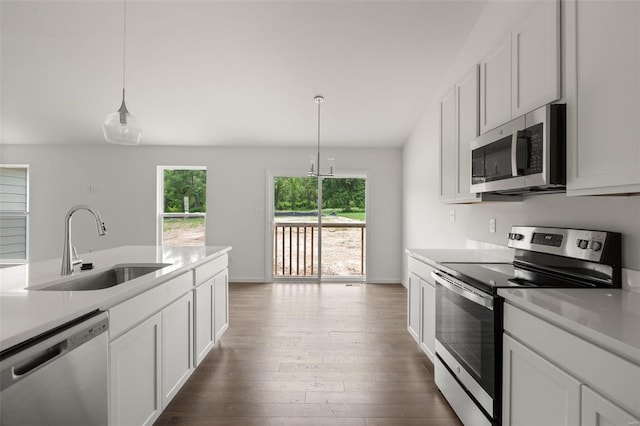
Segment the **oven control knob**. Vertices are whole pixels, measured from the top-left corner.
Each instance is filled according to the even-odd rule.
[[[588,240],[580,239],[577,242],[577,246],[581,249],[586,249],[588,246]]]
[[[522,240],[524,239],[524,235],[522,234],[517,233],[515,234],[514,235],[516,240]]]
[[[600,251],[602,248],[602,243],[598,241],[591,241],[591,249],[594,251]]]

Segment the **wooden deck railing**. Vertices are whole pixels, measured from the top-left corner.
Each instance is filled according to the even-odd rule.
[[[274,277],[294,276],[317,276],[317,248],[318,226],[317,222],[286,222],[280,221],[274,223]],[[331,238],[330,233],[341,228],[347,228],[358,235],[350,235],[351,239],[359,240],[359,247],[344,248],[344,244],[341,244],[341,259],[331,262],[349,261],[353,264],[354,259],[359,260],[359,270],[350,267],[350,273],[340,275],[365,275],[365,234],[366,224],[359,222],[346,222],[344,223],[323,223],[322,249],[323,263],[326,263],[327,254],[338,249],[333,243],[336,238]],[[326,270],[323,266],[323,276]]]

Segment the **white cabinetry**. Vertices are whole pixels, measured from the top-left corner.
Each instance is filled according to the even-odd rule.
[[[508,336],[504,336],[503,345],[503,371],[505,379],[503,385],[503,425],[555,425],[580,426],[580,383],[572,377]]]
[[[595,195],[640,192],[640,1],[599,1],[577,0],[566,1],[563,21],[566,57],[566,75],[567,119],[567,195]]]
[[[511,97],[511,117],[515,118],[534,110],[561,97],[560,86],[560,0],[542,2],[525,21],[513,30],[511,36],[511,70],[512,76]]]
[[[193,314],[193,295],[189,293],[173,303],[162,311],[162,362],[163,368],[162,373],[163,407],[166,407],[171,400],[188,379],[193,370],[192,344],[193,338],[192,334]]]
[[[480,62],[480,132],[484,133],[514,118],[521,116],[561,97],[560,82],[560,0],[540,2],[528,17],[486,55]]]
[[[195,317],[195,327],[194,352],[196,365],[199,365],[208,353],[213,347],[215,342],[214,321],[214,281],[213,278],[198,286],[194,291],[195,307],[194,315]]]
[[[480,129],[482,134],[510,120],[511,116],[511,35],[504,39],[487,54],[480,62],[480,95],[481,99],[480,110]]]
[[[192,297],[193,279],[191,273],[184,273],[110,309],[110,421],[111,425],[141,425],[152,424],[193,371],[192,358]]]
[[[640,366],[627,360],[506,302],[504,309],[503,380],[503,425],[532,424],[592,425],[631,424],[640,423]]]
[[[227,329],[229,324],[228,317],[228,272],[226,269],[218,273],[214,278],[214,322],[215,342],[217,343]]]
[[[435,352],[435,286],[430,278],[429,280],[420,279],[421,294],[420,305],[420,315],[421,319],[420,328],[420,336],[419,343],[420,347],[430,359],[433,363]]]
[[[162,411],[161,383],[161,314],[158,313],[110,343],[110,425],[145,425],[152,424]]]
[[[408,326],[408,330],[411,336],[419,343],[420,315],[420,278],[409,269],[408,298],[407,308]]]
[[[450,201],[456,199],[457,165],[457,148],[456,125],[456,114],[455,87],[453,87],[444,94],[440,100],[440,199],[443,201]]]
[[[432,268],[422,261],[409,257],[408,261],[409,277],[408,306],[408,329],[423,351],[433,363],[435,352],[435,284],[431,276]]]
[[[465,203],[482,201],[482,194],[470,193],[471,173],[471,160],[470,141],[479,135],[479,65],[475,65],[441,98],[440,105],[441,120],[440,143],[440,150],[441,200],[448,203]]]
[[[639,425],[638,419],[584,385],[582,388],[582,425],[587,426],[629,425]]]
[[[226,254],[196,268],[195,277],[194,302],[195,306],[194,315],[195,330],[194,347],[194,361],[197,367],[222,336],[228,327],[228,257]]]

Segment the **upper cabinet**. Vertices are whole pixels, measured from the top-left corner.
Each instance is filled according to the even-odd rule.
[[[455,200],[456,194],[457,155],[456,118],[455,88],[453,87],[444,94],[440,101],[440,196],[442,201]]]
[[[480,63],[481,69],[481,83],[480,87],[481,101],[480,114],[481,132],[484,133],[510,120],[511,116],[511,39],[510,35],[499,44],[482,59]]]
[[[441,200],[450,203],[462,203],[482,201],[480,194],[470,193],[470,162],[471,158],[470,141],[479,135],[479,75],[478,66],[474,65],[441,99],[440,104],[441,119],[440,124],[440,147],[441,159],[440,163],[441,181]]]
[[[513,118],[523,115],[560,98],[560,1],[544,1],[528,18],[512,31],[511,40],[512,63],[511,68],[512,77],[511,106],[511,113]]]
[[[481,60],[480,81],[480,132],[485,133],[514,118],[518,117],[561,98],[560,83],[560,5],[559,0],[541,2],[527,18]]]
[[[633,193],[640,193],[640,1],[617,1],[597,2],[585,0],[564,1],[563,37],[565,41],[566,62],[567,138],[567,195],[595,195]]]

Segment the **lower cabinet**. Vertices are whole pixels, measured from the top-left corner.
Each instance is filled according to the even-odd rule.
[[[226,269],[218,273],[214,278],[214,326],[215,342],[217,343],[229,326],[228,311],[228,270]]]
[[[212,278],[200,285],[194,291],[194,302],[195,306],[194,317],[195,319],[194,360],[196,367],[202,361],[213,347],[215,342],[214,313],[214,279]]]
[[[589,426],[626,425],[636,425],[640,424],[640,419],[633,416],[586,386],[582,386],[582,426]]]
[[[435,283],[431,277],[432,268],[425,263],[416,259],[410,257],[408,263],[409,267],[408,310],[408,331],[417,342],[419,346],[432,362],[434,361],[435,347]]]
[[[420,331],[420,347],[431,360],[433,362],[435,354],[435,296],[435,285],[428,281],[420,279],[421,294],[420,313],[421,318]]]
[[[110,343],[110,425],[150,425],[160,414],[162,410],[161,375],[161,338],[162,314],[158,313]]]
[[[110,309],[110,332],[111,340],[109,348],[110,356],[109,372],[110,378],[110,424],[114,426],[127,425],[135,426],[152,424],[186,381],[193,371],[193,315],[192,274],[186,273],[122,303]]]
[[[197,286],[194,291],[195,317],[194,360],[196,367],[200,363],[219,340],[227,329],[229,324],[228,317],[228,269],[225,268],[214,276]]]
[[[407,312],[408,330],[411,336],[419,343],[420,312],[420,278],[409,270],[408,295]]]
[[[189,293],[173,303],[162,311],[162,396],[163,408],[166,407],[190,376],[194,369],[192,352],[193,330],[193,293]]]
[[[580,426],[580,383],[576,380],[543,358],[539,356],[508,336],[504,336],[503,343],[503,425],[557,425]]]
[[[502,425],[578,425],[587,426],[640,425],[640,366],[557,326],[539,317],[505,302],[504,309],[502,421]]]

